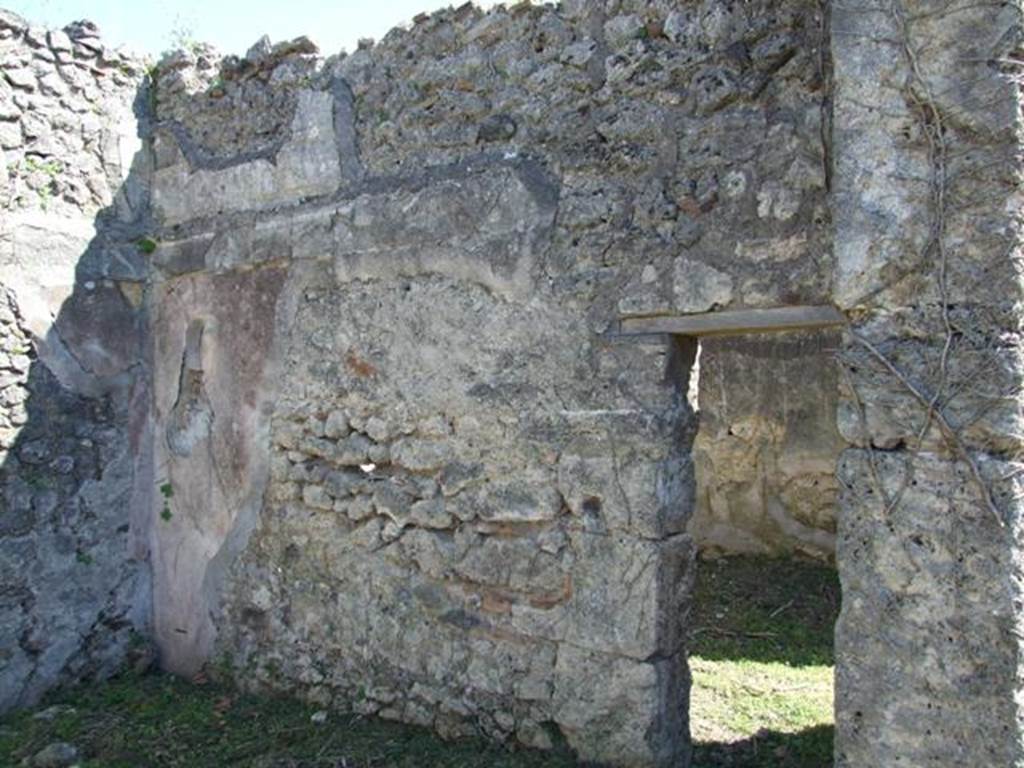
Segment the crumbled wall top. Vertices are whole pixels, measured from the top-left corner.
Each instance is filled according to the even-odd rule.
[[[60,213],[79,209],[91,213],[110,204],[131,162],[131,150],[122,146],[120,134],[136,135],[136,123],[131,106],[145,70],[143,60],[102,44],[95,25],[87,21],[74,22],[59,30],[37,28],[11,12],[0,11],[0,158],[6,170],[0,177],[0,206],[12,211],[42,209]]]
[[[257,155],[271,153],[279,146],[295,112],[297,86],[310,86],[319,69],[318,48],[306,37],[272,45],[265,35],[244,57],[220,56],[211,46],[200,44],[166,54],[156,66],[155,106],[160,119],[172,121],[186,131],[198,152],[210,158],[225,158],[240,154]]]
[[[417,18],[411,29],[394,29],[378,44],[337,59],[331,64],[351,84],[358,106],[361,146],[366,147],[368,165],[381,171],[409,162],[442,162],[481,143],[524,144],[565,152],[565,167],[598,165],[610,172],[656,172],[674,160],[680,148],[665,146],[667,114],[679,115],[695,123],[731,105],[760,98],[765,88],[781,95],[786,79],[812,80],[820,75],[818,68],[801,66],[818,55],[811,24],[800,4],[748,3],[728,6],[706,2],[682,8],[675,3],[605,2],[600,10],[585,2],[564,2],[555,8],[525,3],[484,12],[470,4]],[[708,203],[707,178],[694,180],[697,205]],[[697,131],[692,132],[696,151],[703,136]],[[778,108],[805,108],[783,102]]]
[[[158,67],[155,210],[168,226],[232,211],[268,209],[333,194],[350,196],[400,183],[399,179],[488,157],[533,159],[560,180],[559,248],[549,272],[563,275],[629,262],[637,267],[620,291],[619,313],[698,311],[732,305],[757,306],[828,301],[831,274],[826,197],[828,65],[823,13],[816,3],[766,0],[729,6],[708,0],[690,7],[628,0],[621,2],[499,7],[484,12],[470,4],[417,17],[409,28],[392,30],[378,43],[319,61],[306,39],[272,46],[263,40],[243,58],[219,58],[204,47],[170,56]],[[247,172],[242,165],[264,159],[242,201],[217,197]],[[300,157],[280,156],[291,145],[302,150]]]

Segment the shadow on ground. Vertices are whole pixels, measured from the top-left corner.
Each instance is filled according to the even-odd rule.
[[[317,708],[285,698],[251,696],[200,678],[189,682],[163,674],[125,675],[105,683],[55,692],[36,710],[21,710],[0,718],[0,765],[18,765],[54,745],[67,745],[84,768],[191,768],[234,766],[257,768],[428,768],[566,768],[576,764],[571,755],[507,749],[481,738],[445,743],[428,730],[339,712],[317,712]],[[832,626],[838,606],[838,585],[831,569],[806,563],[740,558],[701,565],[697,617],[702,622],[694,638],[692,664],[695,679],[690,716],[695,741],[692,768],[826,768],[832,764],[833,736],[831,705]]]
[[[347,713],[319,711],[317,707],[282,697],[248,695],[201,678],[190,682],[161,673],[138,676],[126,675],[97,685],[80,687],[52,694],[38,710],[21,710],[0,718],[0,766],[16,766],[45,750],[63,744],[65,753],[75,755],[72,761],[85,768],[371,768],[570,768],[575,764],[570,755],[525,750],[511,751],[482,737],[445,742],[427,729]]]
[[[795,667],[834,664],[834,627],[840,605],[840,587],[835,569],[819,563],[796,560],[782,560],[758,557],[737,557],[699,562],[691,630],[690,654],[708,660],[779,662]]]
[[[314,707],[284,698],[249,696],[208,682],[198,685],[165,675],[128,676],[97,685],[77,688],[53,696],[36,711],[23,710],[0,719],[0,765],[18,765],[53,743],[67,744],[84,768],[211,768],[231,765],[252,768],[429,768],[569,768],[577,764],[570,755],[523,750],[511,751],[480,738],[444,743],[427,729],[341,713],[318,713]],[[765,730],[741,741],[695,744],[692,768],[826,768],[832,764],[833,727],[822,725],[791,734]]]
[[[695,744],[692,768],[812,768],[830,768],[833,763],[834,726],[820,725],[795,733],[782,733],[774,731],[762,731],[747,739],[733,742]]]

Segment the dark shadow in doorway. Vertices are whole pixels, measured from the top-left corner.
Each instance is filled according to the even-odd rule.
[[[840,604],[840,587],[835,569],[823,564],[807,561],[744,556],[699,562],[691,627],[689,654],[708,660],[745,660],[763,662],[780,662],[793,666],[834,665],[834,627]]]
[[[695,744],[691,768],[831,768],[833,760],[834,725],[820,725],[795,733],[782,733],[775,731],[762,730],[752,737],[741,741],[724,743],[712,742]]]

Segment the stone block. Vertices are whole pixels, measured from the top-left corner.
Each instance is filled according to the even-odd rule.
[[[221,169],[191,168],[185,161],[155,171],[152,190],[154,212],[166,226],[217,214],[251,210],[263,210],[273,206],[298,203],[301,199],[330,194],[341,184],[341,173],[333,126],[333,102],[330,94],[303,90],[299,95],[288,138],[273,160],[257,159]]]

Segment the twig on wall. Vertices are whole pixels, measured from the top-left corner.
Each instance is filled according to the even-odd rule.
[[[990,489],[977,464],[960,437],[941,410],[933,404],[934,396],[930,396],[920,387],[912,381],[873,343],[858,332],[850,330],[851,337],[862,346],[895,377],[906,390],[924,407],[928,410],[929,418],[934,420],[960,460],[966,464],[982,496],[983,502],[1000,526],[1005,526],[1002,515],[993,500]]]
[[[968,151],[958,153],[951,145],[958,129],[971,130],[940,109],[934,88],[926,76],[921,56],[928,46],[916,47],[910,24],[920,18],[909,18],[900,0],[891,0],[888,8],[907,73],[901,88],[905,104],[927,153],[927,230],[914,263],[921,268],[933,268],[940,316],[939,327],[917,329],[937,346],[937,360],[927,361],[928,344],[923,348],[920,365],[934,374],[934,381],[924,384],[865,334],[850,328],[850,335],[923,409],[922,425],[912,427],[917,437],[913,449],[920,451],[934,423],[957,460],[965,465],[985,507],[1001,527],[1006,525],[978,462],[963,439],[964,419],[951,419],[947,409],[955,399],[968,395],[978,396],[976,386],[981,376],[999,369],[997,349],[1004,343],[992,334],[1004,325],[998,307],[989,308],[984,302],[961,311],[951,298],[951,274],[979,281],[978,290],[985,291],[982,284],[996,279],[985,268],[979,278],[971,269],[970,249],[981,247],[981,241],[964,236],[957,229],[958,239],[951,244],[947,218],[952,210],[964,216],[962,206],[952,198],[950,183],[972,180],[984,188],[996,183],[980,172],[993,165],[980,166],[971,162]],[[867,444],[872,480],[878,488],[887,514],[897,506],[904,489],[890,495],[884,490],[867,427],[866,408],[846,368],[842,368],[861,418]],[[1020,392],[1018,381],[999,391],[980,394],[992,402],[981,406],[976,419],[988,412],[992,404]],[[967,354],[968,370],[953,365],[953,359],[963,353]],[[965,269],[954,269],[953,257],[963,250]],[[957,295],[973,295],[970,285],[957,285]],[[949,167],[952,157],[959,170],[951,177]],[[996,310],[991,319],[984,313],[990,309]],[[958,381],[951,381],[954,370]]]

